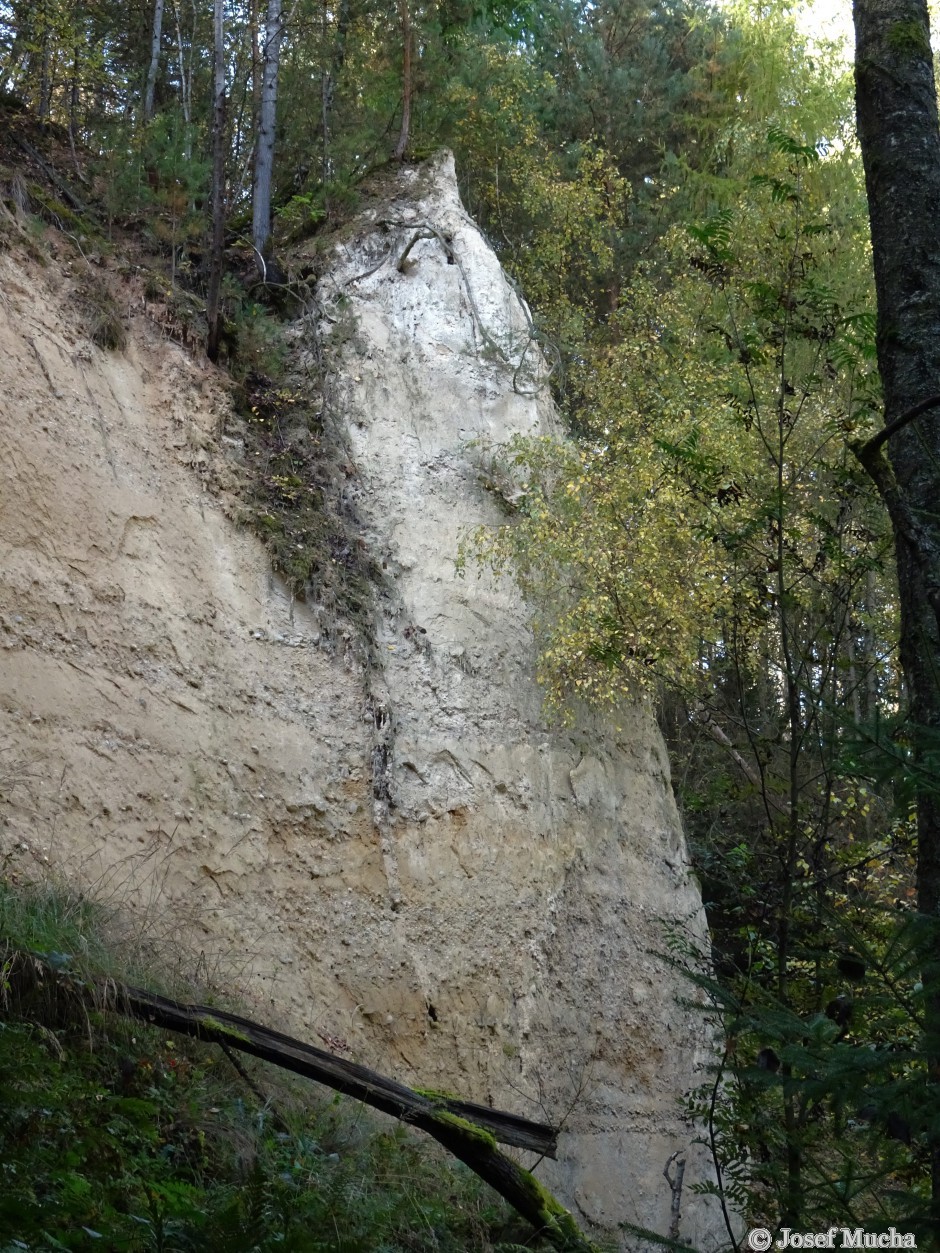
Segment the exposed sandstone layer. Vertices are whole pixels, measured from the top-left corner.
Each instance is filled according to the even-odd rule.
[[[688,1190],[708,1169],[678,1113],[677,1098],[702,1078],[704,1022],[678,1004],[687,989],[659,958],[670,923],[702,943],[705,925],[671,794],[663,742],[646,710],[624,712],[616,728],[551,729],[541,713],[527,612],[509,583],[454,577],[459,533],[501,515],[479,482],[469,441],[553,429],[554,418],[525,311],[479,232],[461,209],[449,157],[403,173],[394,194],[335,253],[320,286],[320,327],[333,373],[330,392],[366,546],[383,575],[376,589],[375,665],[325,652],[316,607],[294,604],[271,572],[262,547],[232,523],[199,474],[218,451],[227,400],[218,380],[135,314],[127,351],[106,355],[70,332],[67,310],[75,279],[62,267],[38,271],[8,254],[0,258],[3,458],[0,468],[0,851],[13,864],[49,857],[135,910],[143,932],[158,938],[186,934],[248,990],[258,1016],[302,1034],[344,1036],[356,1058],[407,1080],[565,1122],[559,1163],[544,1167],[548,1180],[582,1216],[611,1228],[626,1220],[668,1231],[670,1193],[661,1171],[673,1151],[688,1151],[682,1234],[707,1249],[721,1236],[714,1208]],[[310,321],[294,329],[304,352]]]

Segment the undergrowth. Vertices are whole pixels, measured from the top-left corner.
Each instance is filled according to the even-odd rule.
[[[127,1253],[196,1250],[242,1253],[277,1249],[329,1253],[510,1250],[523,1235],[519,1221],[471,1172],[405,1128],[339,1096],[330,1100],[264,1064],[235,1065],[222,1051],[122,1018],[104,1004],[88,1011],[50,979],[19,982],[13,953],[33,952],[77,978],[94,973],[120,974],[120,956],[108,947],[108,918],[100,907],[80,897],[45,887],[20,887],[0,879],[0,1252],[96,1249]]]

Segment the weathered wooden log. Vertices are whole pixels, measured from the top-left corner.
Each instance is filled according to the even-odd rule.
[[[19,975],[25,985],[40,974],[83,1002],[147,1022],[158,1027],[241,1051],[313,1080],[374,1107],[428,1133],[492,1187],[554,1247],[570,1253],[592,1253],[594,1246],[585,1238],[569,1212],[529,1172],[499,1150],[496,1141],[553,1157],[557,1147],[557,1131],[549,1126],[443,1094],[419,1092],[363,1066],[232,1013],[201,1005],[184,1003],[108,979],[83,976],[71,970],[67,961],[55,960],[43,953],[11,953],[6,976],[14,987]]]
[[[371,1104],[394,1117],[416,1123],[417,1116],[444,1111],[480,1124],[499,1142],[553,1157],[557,1150],[557,1132],[552,1128],[512,1114],[463,1101],[444,1094],[418,1092],[364,1066],[234,1014],[211,1007],[181,1003],[138,988],[114,984],[109,991],[110,1004],[119,1011],[198,1038],[225,1044],[322,1083],[347,1095]]]

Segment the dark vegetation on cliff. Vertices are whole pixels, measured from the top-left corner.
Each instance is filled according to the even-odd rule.
[[[867,211],[847,74],[826,48],[809,49],[784,12],[611,0],[595,5],[369,5],[220,5],[215,29],[208,10],[45,1],[1,4],[3,240],[42,259],[50,227],[81,255],[88,277],[78,316],[100,347],[120,348],[123,317],[95,261],[128,245],[161,324],[197,352],[216,323],[221,353],[239,387],[248,459],[264,468],[248,482],[248,515],[293,587],[362,620],[368,579],[333,503],[316,388],[298,391],[279,323],[302,310],[324,242],[334,238],[387,158],[415,159],[443,142],[455,148],[464,197],[529,299],[574,441],[568,447],[520,442],[500,453],[513,477],[513,521],[503,532],[468,538],[467,555],[508,567],[541,611],[545,691],[561,716],[578,700],[612,706],[639,693],[658,702],[712,926],[716,974],[692,972],[711,996],[728,1043],[715,1084],[691,1098],[719,1168],[724,1200],[771,1227],[904,1226],[935,1240],[940,1182],[935,913],[937,756],[935,620],[917,613],[936,598],[932,514],[889,476],[872,440],[883,417],[880,379],[896,337],[883,290],[877,343]],[[936,415],[919,426],[892,393],[889,420],[917,433],[906,461],[937,467]],[[69,1036],[10,1020],[4,1036],[44,1065]],[[925,15],[872,53],[925,66]],[[261,1193],[283,1183],[277,1137],[268,1137]],[[225,216],[222,254],[208,247],[210,204]],[[139,1219],[154,1226],[167,1203],[158,1191]],[[221,68],[225,109],[214,108],[213,67]],[[108,1050],[83,1060],[99,1083]],[[905,651],[899,657],[899,602],[907,605]],[[893,548],[907,552],[899,594]]]

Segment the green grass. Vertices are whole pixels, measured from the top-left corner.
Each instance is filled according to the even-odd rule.
[[[76,975],[107,972],[120,976],[121,954],[108,947],[108,915],[92,902],[49,887],[17,888],[0,880],[0,1253],[16,1250],[198,1251],[228,1253],[274,1250],[373,1253],[418,1250],[460,1253],[507,1249],[529,1237],[524,1225],[469,1170],[406,1128],[339,1097],[324,1100],[321,1090],[257,1063],[248,1085],[218,1048],[180,1039],[98,1008],[88,1011],[35,969],[27,979],[13,953],[39,952]]]

